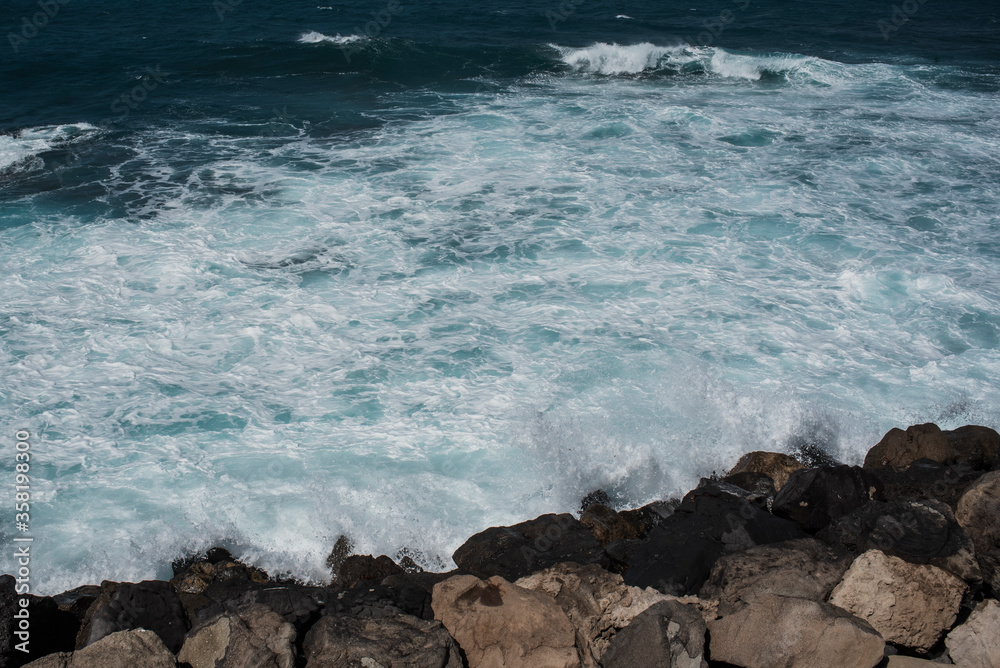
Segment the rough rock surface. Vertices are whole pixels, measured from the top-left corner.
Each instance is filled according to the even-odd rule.
[[[177,561],[174,565],[174,577],[169,581],[178,593],[189,594],[202,594],[213,584],[231,581],[240,581],[262,583],[266,583],[270,580],[264,571],[242,563],[233,559],[229,552],[220,548],[212,548],[205,557]]]
[[[799,470],[793,473],[774,499],[772,511],[775,515],[792,520],[809,532],[817,532],[833,520],[850,513],[875,500],[881,500],[881,482],[871,474],[859,467],[840,465]]]
[[[561,562],[571,561],[583,564],[592,563],[607,565],[607,558],[602,547],[590,530],[569,514],[547,514],[532,520],[507,527],[497,527],[489,528],[471,537],[454,553],[453,558],[461,571],[482,578],[498,575],[511,581]]]
[[[805,468],[803,464],[793,457],[786,454],[761,451],[755,451],[743,455],[737,463],[727,474],[726,478],[743,473],[758,473],[766,475],[772,480],[776,490],[780,490],[794,471]]]
[[[584,566],[568,562],[560,564],[517,581],[516,586],[543,593],[553,598],[576,629],[577,643],[584,668],[590,668],[597,665],[615,634],[652,605],[668,598],[655,590],[626,586],[620,575],[613,574],[593,564]]]
[[[962,580],[934,566],[912,564],[876,550],[870,550],[857,558],[830,597],[830,603],[850,612],[868,622],[886,640],[920,651],[928,651],[954,623],[967,587]]]
[[[462,668],[462,660],[458,647],[439,622],[422,620],[406,615],[382,618],[361,618],[339,614],[323,616],[307,634],[303,645],[307,668],[379,668]]]
[[[981,569],[984,580],[990,585],[995,595],[1000,593],[1000,519],[1000,470],[986,474],[965,493],[959,502],[956,514],[957,520],[968,533],[975,547],[975,555]]]
[[[954,511],[959,500],[966,490],[984,474],[965,464],[947,465],[924,458],[915,461],[904,469],[895,469],[891,467],[867,469],[883,483],[883,495],[888,502],[898,498],[917,499],[930,499],[946,503]]]
[[[888,503],[873,503],[837,520],[817,535],[831,544],[843,546],[858,555],[873,548],[913,563],[935,565],[976,586],[982,582],[982,574],[975,557],[972,540],[956,519],[950,507],[945,503],[928,499],[897,499]]]
[[[745,491],[739,489],[740,495],[732,493],[733,486],[714,482],[704,485],[688,494],[674,513],[651,531],[646,540],[635,542],[615,557],[628,564],[623,576],[626,584],[643,588],[653,587],[664,593],[678,596],[696,593],[708,577],[714,562],[725,553],[746,550],[758,545],[805,537],[804,533],[792,522],[778,518],[748,502]]]
[[[296,631],[292,625],[275,612],[260,604],[249,604],[216,619],[189,633],[178,656],[179,661],[188,663],[194,668],[241,668],[245,666],[258,666],[270,668],[294,668]]]
[[[719,614],[729,614],[742,605],[750,603],[762,594],[773,594],[824,601],[843,577],[854,559],[846,551],[834,549],[815,539],[809,538],[755,547],[747,551],[724,556],[715,563],[710,577],[698,594],[703,598],[719,600]]]
[[[187,617],[178,597],[170,583],[162,581],[146,581],[138,583],[115,583],[105,581],[102,585],[102,593],[89,609],[76,639],[76,649],[81,649],[115,632],[141,628],[155,632],[171,652],[180,650],[187,628]]]
[[[893,655],[888,658],[886,668],[929,668],[942,665],[931,661],[914,657],[899,655]]]
[[[829,604],[805,599],[765,594],[756,599],[754,605],[742,608],[736,612],[709,623],[711,660],[751,668],[812,668],[832,665],[871,668],[883,659],[885,642],[869,624]]]
[[[979,604],[965,623],[954,628],[946,638],[945,643],[954,664],[970,668],[1000,668],[1000,601],[989,599]]]
[[[867,453],[863,467],[869,469],[887,466],[895,468],[903,468],[923,457],[943,464],[965,463],[979,470],[989,470],[996,468],[1000,454],[1000,434],[990,428],[970,425],[951,431],[943,431],[933,423],[909,426],[905,431],[897,428],[892,429]]]
[[[326,608],[326,614],[342,613],[360,617],[385,617],[403,614],[412,615],[425,620],[432,620],[431,595],[427,589],[413,583],[403,582],[399,584],[358,585],[348,591],[329,597]]]
[[[546,594],[517,587],[497,575],[484,581],[473,576],[459,575],[434,586],[432,603],[436,619],[440,620],[465,653],[471,668],[574,668],[580,665],[575,643],[575,629],[561,608]]]
[[[639,538],[642,534],[637,523],[602,504],[592,504],[581,514],[580,522],[592,532],[602,546],[615,540]]]
[[[168,650],[159,636],[151,631],[142,629],[115,632],[84,648],[71,653],[60,653],[49,655],[27,665],[31,668],[176,668],[175,655]]]
[[[369,555],[353,555],[346,558],[339,567],[336,580],[338,586],[346,590],[359,584],[377,584],[387,577],[401,573],[403,569],[388,556],[382,555],[376,558]]]
[[[706,624],[697,608],[672,600],[657,603],[640,614],[626,627],[615,636],[601,660],[601,668],[707,668],[705,649]]]

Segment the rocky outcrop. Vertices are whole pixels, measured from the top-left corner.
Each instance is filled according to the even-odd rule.
[[[764,474],[771,479],[776,490],[780,490],[795,471],[805,468],[803,464],[793,457],[787,454],[759,451],[744,454],[725,477],[729,478],[741,473],[751,473]]]
[[[386,555],[381,555],[376,558],[369,555],[353,555],[346,558],[340,566],[337,574],[336,583],[340,588],[348,589],[360,584],[377,584],[387,577],[404,572],[402,568]]]
[[[654,590],[626,586],[620,575],[610,573],[596,565],[583,566],[573,563],[563,563],[519,580],[514,584],[520,587],[548,595],[559,605],[576,630],[577,645],[584,668],[596,667],[616,633],[629,625],[634,618],[656,603],[667,600],[666,596]]]
[[[808,532],[814,533],[826,527],[831,521],[848,514],[875,500],[881,500],[881,482],[871,474],[859,467],[841,465],[800,470],[793,473],[775,498],[772,507],[774,514],[794,521]]]
[[[978,470],[993,470],[1000,462],[1000,434],[990,428],[978,426],[967,426],[951,431],[943,431],[933,423],[909,426],[905,431],[897,428],[892,429],[867,453],[863,468],[870,469],[882,467],[905,468],[917,460],[924,458],[943,464],[966,464]]]
[[[882,482],[884,499],[888,501],[898,499],[933,500],[945,503],[954,511],[959,500],[966,490],[984,474],[964,464],[945,465],[926,458],[917,460],[902,470],[886,467],[866,469]]]
[[[569,514],[547,514],[532,520],[511,526],[489,528],[471,537],[454,553],[453,558],[461,572],[484,578],[498,575],[510,581],[562,562],[571,561],[582,564],[595,563],[605,566],[609,563],[602,547],[590,530]]]
[[[214,619],[189,633],[178,655],[178,660],[190,664],[192,668],[241,668],[245,666],[260,666],[270,668],[294,668],[296,631],[292,625],[275,612],[260,604],[243,605],[233,612]]]
[[[573,668],[580,665],[575,643],[575,629],[561,608],[547,595],[515,586],[497,575],[486,580],[460,574],[435,586],[433,594],[434,613],[465,653],[471,668]]]
[[[106,636],[86,647],[71,653],[60,653],[52,654],[28,664],[31,668],[176,668],[177,664],[173,653],[169,651],[157,634],[143,629],[116,632]]]
[[[747,551],[725,556],[719,559],[713,567],[711,575],[700,591],[701,598],[719,600],[719,614],[726,615],[766,594],[772,594],[809,599],[816,601],[825,601],[852,563],[853,559],[846,551],[834,549],[815,539],[807,538],[769,545],[755,547]]]
[[[934,566],[913,564],[872,549],[856,559],[830,597],[830,603],[848,611],[866,621],[886,640],[920,651],[928,651],[954,623],[967,587],[962,580]]]
[[[969,668],[1000,668],[1000,602],[990,599],[981,602],[975,609],[965,623],[954,628],[948,635],[945,642],[949,654],[954,664]]]
[[[960,499],[956,513],[957,520],[968,533],[975,547],[975,554],[984,579],[990,586],[995,595],[1000,592],[1000,514],[1000,470],[986,474],[969,489]]]
[[[754,603],[709,624],[711,660],[748,668],[810,668],[833,665],[872,668],[883,659],[885,643],[877,632],[866,622],[830,604],[799,598],[762,594]]]
[[[378,618],[361,618],[340,614],[324,616],[316,623],[306,636],[303,646],[307,668],[348,667],[379,668],[462,668],[462,659],[457,645],[439,622],[422,620],[406,615]]]
[[[973,544],[969,536],[959,523],[948,505],[934,500],[897,499],[888,503],[873,503],[835,521],[817,536],[833,544],[843,546],[858,554],[874,548],[912,563],[936,565],[977,587],[982,581],[982,574],[975,557]]]
[[[601,660],[601,668],[708,668],[705,653],[706,624],[699,610],[693,606],[686,605],[675,600],[658,602],[635,617],[632,622],[615,636]]]
[[[187,628],[187,619],[179,598],[170,583],[161,581],[145,581],[138,583],[115,583],[105,581],[102,585],[102,593],[88,610],[76,640],[76,649],[82,649],[113,633],[120,631],[143,628],[155,632],[171,652],[180,650]]]
[[[746,550],[758,545],[805,537],[801,530],[791,522],[776,517],[749,502],[743,489],[734,494],[732,486],[713,482],[707,482],[688,494],[674,513],[651,531],[646,539],[631,546],[617,557],[627,562],[624,578],[626,584],[643,588],[652,587],[664,593],[679,596],[696,593],[708,577],[713,564],[723,554]]]

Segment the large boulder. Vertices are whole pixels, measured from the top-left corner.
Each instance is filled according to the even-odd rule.
[[[913,564],[875,550],[869,550],[856,559],[830,597],[830,603],[850,612],[866,621],[888,641],[923,652],[928,651],[954,623],[967,587],[962,580],[934,566]]]
[[[807,531],[813,533],[819,531],[835,519],[852,512],[874,500],[881,500],[881,483],[872,475],[859,467],[841,465],[798,470],[792,474],[775,498],[771,510],[777,516],[793,520]]]
[[[803,464],[793,457],[786,454],[761,451],[755,451],[743,455],[733,468],[729,471],[726,477],[730,478],[738,474],[749,473],[764,474],[771,479],[776,490],[780,490],[787,481],[791,474],[798,470],[805,468]]]
[[[965,491],[984,474],[965,464],[946,465],[924,458],[915,461],[904,469],[885,467],[867,469],[883,484],[883,497],[888,501],[903,498],[922,500],[927,499],[943,502],[954,510]]]
[[[897,499],[887,503],[873,503],[835,521],[817,535],[832,544],[845,547],[857,555],[874,548],[913,563],[935,565],[978,587],[982,580],[982,574],[974,555],[973,543],[947,504],[933,500]]]
[[[747,551],[724,556],[715,563],[710,576],[699,593],[702,598],[719,600],[719,614],[726,615],[764,594],[771,594],[825,601],[852,563],[852,556],[845,551],[832,548],[813,538],[808,538],[754,547]]]
[[[617,559],[625,562],[624,582],[642,588],[653,587],[664,593],[678,596],[697,593],[707,578],[715,561],[724,554],[746,550],[758,545],[806,537],[793,522],[778,518],[750,502],[745,491],[723,483],[706,482],[687,495],[675,512],[652,530],[644,541],[637,541],[614,553]]]
[[[705,653],[706,622],[697,608],[672,600],[658,602],[640,614],[626,627],[616,634],[600,661],[601,668],[708,668]]]
[[[602,547],[591,531],[570,514],[546,514],[535,519],[507,527],[492,527],[472,536],[454,553],[453,558],[461,572],[484,578],[498,575],[510,581],[562,562],[570,561],[583,564],[596,563],[604,566],[609,563]]]
[[[171,652],[176,652],[181,648],[187,629],[187,620],[182,604],[170,583],[161,581],[145,581],[138,583],[115,583],[106,581],[101,584],[102,593],[89,608],[76,639],[76,648],[81,649],[94,643],[108,635],[119,631],[143,628],[155,632]]]
[[[1000,593],[1000,515],[1000,470],[986,474],[963,495],[959,502],[956,513],[957,520],[968,533],[975,547],[975,554],[985,582],[989,584],[995,594]]]
[[[575,629],[560,607],[546,594],[517,587],[497,575],[486,580],[460,574],[434,586],[432,603],[436,619],[440,620],[465,653],[471,668],[574,668],[580,665],[575,643]]]
[[[462,668],[461,654],[455,642],[443,628],[440,622],[421,620],[407,614],[381,618],[362,618],[336,614],[323,616],[307,634],[303,645],[307,668],[345,667],[374,668],[381,666],[387,668]]]
[[[945,640],[946,647],[954,664],[970,668],[1000,668],[1000,602],[993,599],[986,599],[978,605],[965,623],[951,630]]]
[[[267,666],[271,668],[294,668],[296,631],[292,625],[275,612],[260,604],[250,604],[210,621],[189,633],[178,656],[180,662],[189,664],[193,668],[241,668],[245,666]]]
[[[145,629],[119,631],[106,636],[86,647],[71,653],[62,653],[52,654],[27,665],[31,668],[176,668],[177,664],[173,653],[169,651],[157,634]]]
[[[633,619],[652,605],[668,599],[663,594],[651,589],[644,590],[625,585],[620,575],[611,573],[594,564],[583,566],[568,561],[520,579],[515,583],[518,587],[546,594],[558,604],[576,630],[577,643],[584,668],[595,668],[617,632],[628,626]]]
[[[830,604],[800,598],[763,594],[752,604],[708,624],[711,660],[748,668],[813,668],[817,666],[850,666],[860,668],[871,668],[883,660],[885,643],[876,631],[864,621]]]
[[[344,589],[348,589],[360,584],[377,584],[387,577],[402,573],[403,569],[385,554],[375,557],[368,555],[352,555],[344,559],[338,570],[335,580],[337,586]]]
[[[361,617],[386,617],[407,614],[426,620],[433,619],[430,591],[419,585],[403,581],[398,584],[358,585],[349,590],[330,597],[326,606],[326,613],[341,613]]]
[[[870,469],[882,467],[905,468],[922,457],[944,464],[965,463],[979,470],[995,469],[1000,461],[1000,434],[987,427],[968,425],[952,431],[943,431],[933,423],[909,426],[905,431],[897,428],[892,429],[867,453],[863,468]]]

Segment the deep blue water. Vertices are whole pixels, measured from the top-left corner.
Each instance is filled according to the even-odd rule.
[[[582,495],[600,486],[627,505],[683,491],[749,449],[793,450],[810,442],[854,462],[889,428],[917,422],[1000,424],[1000,117],[1000,2],[511,2],[255,2],[80,0],[49,4],[12,0],[0,13],[0,437],[24,427],[33,435],[32,520],[39,588],[49,593],[87,582],[162,576],[180,551],[223,544],[265,568],[319,580],[335,536],[347,531],[365,552],[411,551],[429,567],[448,567],[451,552],[474,531],[546,512],[573,510]]]

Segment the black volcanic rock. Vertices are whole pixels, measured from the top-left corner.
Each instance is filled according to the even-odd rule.
[[[794,472],[775,498],[771,510],[775,515],[795,521],[807,531],[816,532],[826,526],[833,520],[848,514],[875,500],[882,500],[882,483],[868,471],[856,466],[840,465],[836,466],[805,469]]]
[[[624,578],[626,584],[642,587],[653,587],[667,594],[683,595],[696,593],[707,579],[715,561],[724,554],[750,549],[755,546],[806,537],[801,529],[791,522],[774,516],[752,503],[747,492],[731,485],[714,481],[703,481],[703,485],[688,494],[674,513],[651,531],[647,539],[609,546],[614,552],[616,560],[626,563]]]
[[[597,563],[603,566],[608,566],[608,559],[602,547],[590,530],[579,521],[568,514],[546,514],[532,520],[507,527],[495,527],[487,529],[473,536],[454,553],[453,558],[462,573],[468,573],[483,579],[499,575],[512,582],[519,578],[559,563],[568,561],[582,564]]]
[[[77,636],[76,647],[81,649],[115,632],[142,628],[155,632],[170,651],[176,653],[180,648],[188,628],[186,614],[176,592],[169,582],[157,581],[145,581],[138,583],[117,583],[105,581],[102,585],[102,593],[89,609]]]

